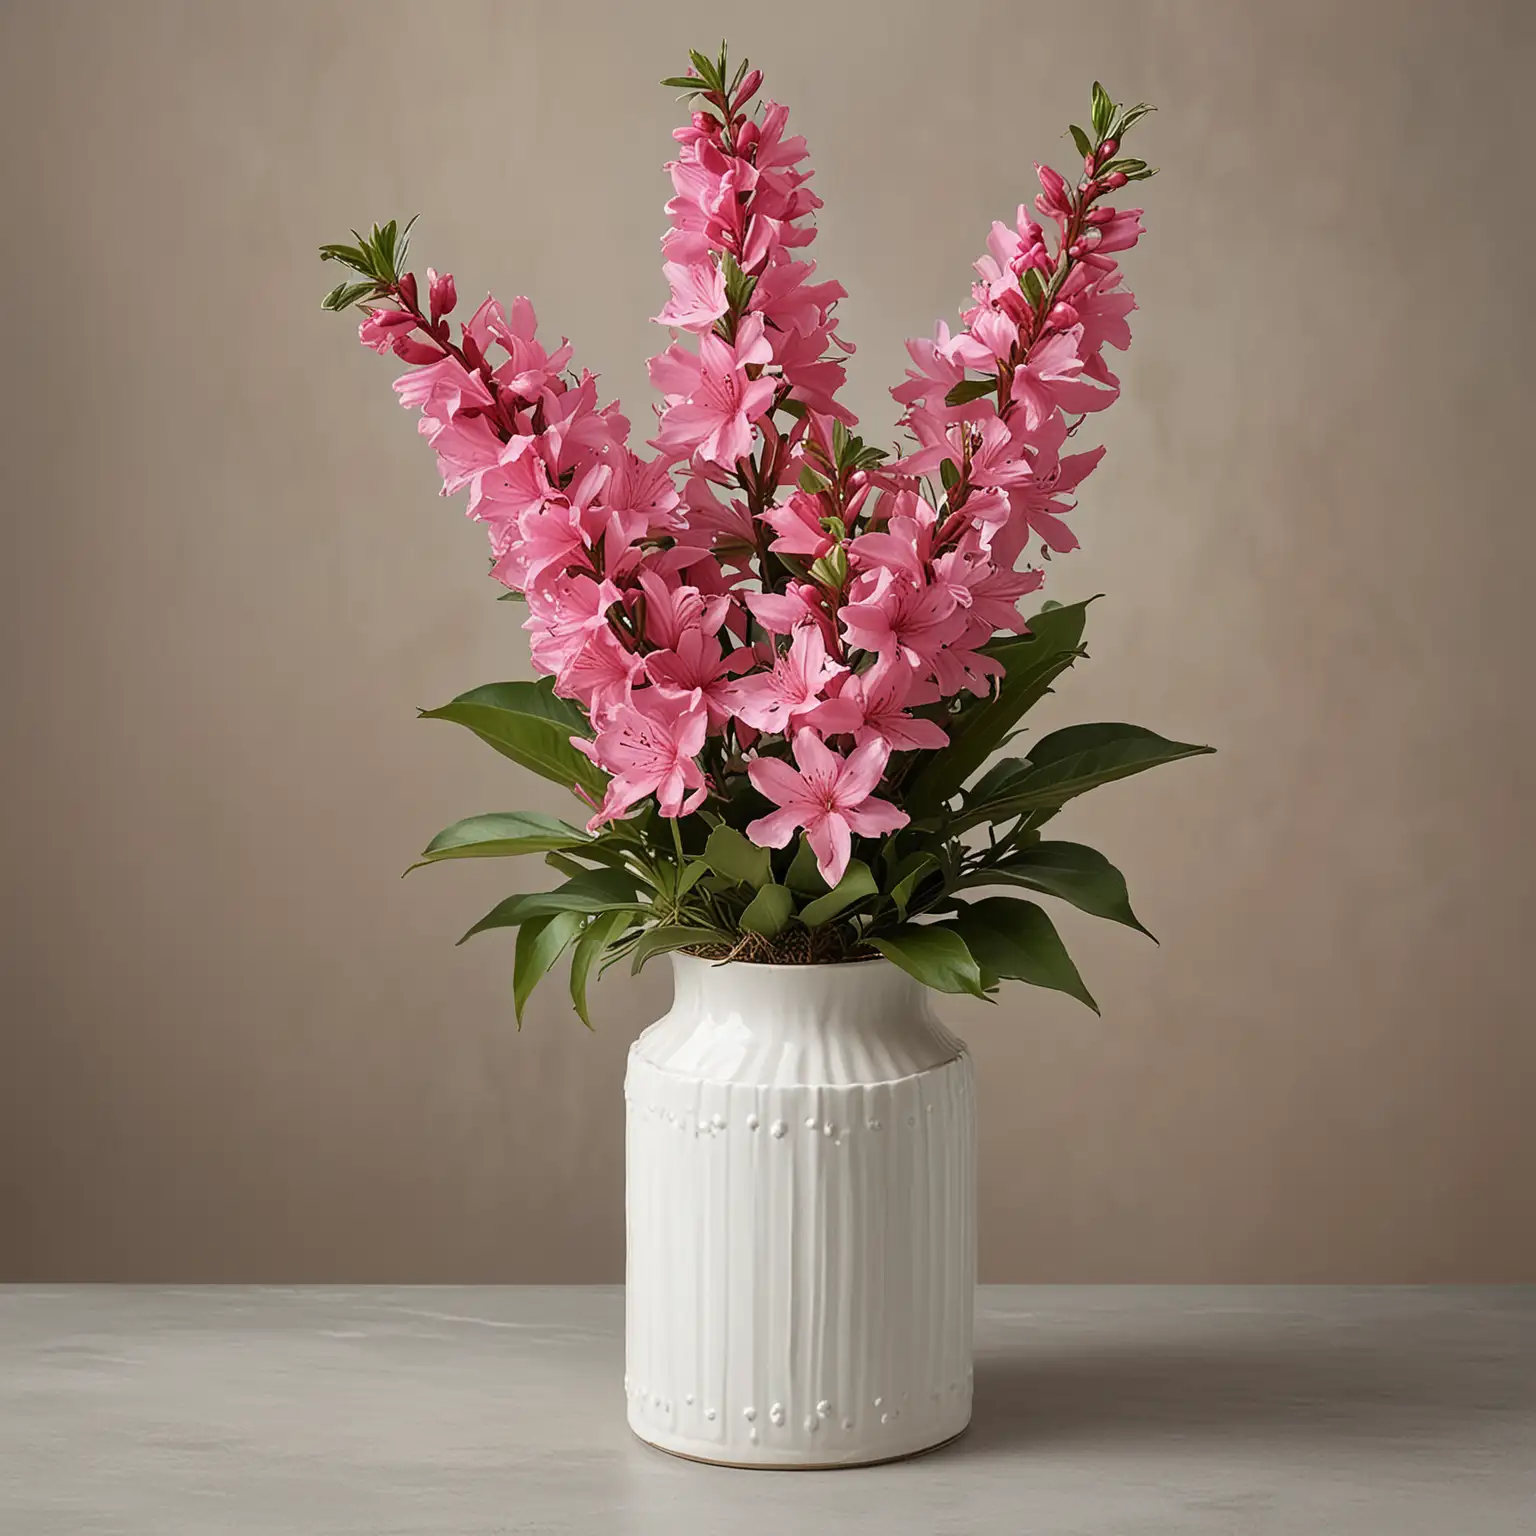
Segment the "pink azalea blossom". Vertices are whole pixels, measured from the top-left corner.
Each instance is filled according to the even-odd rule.
[[[771,671],[754,674],[733,685],[728,696],[731,712],[758,730],[788,734],[792,725],[819,705],[828,684],[847,669],[829,657],[820,627],[807,623],[796,630],[788,651],[777,655]]]
[[[727,303],[724,279],[718,267],[712,262],[685,264],[669,261],[662,269],[671,289],[671,298],[655,319],[656,323],[696,331],[707,331],[726,313]]]
[[[938,696],[936,688],[920,684],[913,670],[900,660],[882,661],[864,673],[847,677],[837,696],[820,705],[807,716],[808,723],[824,734],[852,734],[858,747],[873,739],[883,740],[891,751],[937,749],[947,746],[950,737],[936,722],[915,718],[906,713],[905,705],[934,701]]]
[[[887,658],[900,658],[923,675],[933,671],[937,650],[964,628],[964,617],[957,614],[957,599],[946,586],[918,585],[895,576],[889,570],[879,572],[860,599],[841,608],[839,616],[848,645]]]
[[[594,741],[576,736],[571,743],[613,775],[600,808],[587,825],[593,833],[653,793],[663,816],[674,818],[694,812],[708,793],[705,777],[695,759],[707,736],[707,714],[701,696],[669,694],[652,689],[636,693],[630,702],[618,708]]]
[[[747,824],[747,837],[760,846],[779,848],[786,846],[797,829],[803,828],[822,876],[829,886],[837,886],[850,860],[852,835],[881,836],[908,824],[909,816],[891,803],[871,795],[883,773],[891,749],[883,739],[871,739],[845,758],[838,757],[808,729],[796,733],[793,746],[796,769],[779,759],[758,757],[747,770],[753,786],[780,808]]]
[[[814,560],[828,553],[832,547],[832,539],[822,525],[823,506],[817,497],[796,491],[784,506],[771,508],[761,514],[762,521],[774,530],[777,536],[769,546],[774,552],[798,555]]]
[[[698,694],[707,707],[710,731],[720,731],[729,719],[732,705],[733,679],[757,664],[757,657],[751,648],[737,648],[726,654],[715,635],[695,626],[685,630],[676,638],[671,649],[653,652],[645,658],[646,674],[659,691],[681,694]]]
[[[1082,339],[1081,326],[1075,326],[1067,331],[1051,335],[1032,347],[1025,363],[1014,373],[1011,397],[1022,408],[1025,427],[1037,429],[1057,407],[1075,413],[1100,410],[1113,403],[1115,393],[1081,381],[1083,359],[1079,350]]]
[[[753,441],[752,424],[770,407],[776,387],[772,378],[749,379],[747,367],[769,362],[773,355],[759,316],[744,317],[733,346],[712,333],[701,335],[698,355],[690,354],[675,343],[649,364],[652,380],[668,399],[659,434],[652,444],[659,450],[685,456],[696,452],[703,460],[728,469],[750,452]]]

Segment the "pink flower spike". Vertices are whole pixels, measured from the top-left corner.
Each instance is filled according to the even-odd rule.
[[[804,828],[822,877],[831,886],[836,886],[848,867],[852,835],[881,836],[907,825],[908,814],[871,793],[882,776],[891,748],[881,739],[872,739],[844,759],[833,753],[808,728],[795,735],[793,750],[798,772],[780,759],[758,758],[747,769],[753,786],[780,808],[748,824],[746,834],[758,846],[781,848],[787,845],[797,828]]]

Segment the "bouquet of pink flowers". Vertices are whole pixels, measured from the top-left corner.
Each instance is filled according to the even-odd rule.
[[[565,880],[551,891],[510,896],[469,931],[516,927],[515,1006],[569,949],[571,997],[584,1020],[593,972],[678,948],[723,959],[813,964],[883,955],[932,988],[985,996],[1010,977],[1092,1000],[1043,908],[1019,896],[976,893],[1020,887],[1137,928],[1121,874],[1097,851],[1040,833],[1069,799],[1105,782],[1206,750],[1124,724],[1084,724],[1042,735],[1020,755],[991,758],[1018,735],[1021,717],[1081,655],[1086,603],[1046,604],[1026,621],[1018,603],[1043,585],[1042,560],[1073,550],[1072,499],[1105,450],[1068,451],[1082,423],[1118,397],[1104,348],[1126,349],[1134,301],[1115,259],[1141,235],[1141,213],[1106,200],[1154,171],[1122,148],[1147,106],[1120,107],[1095,83],[1089,123],[1070,130],[1085,170],[1075,182],[1042,165],[1033,209],[993,225],[959,329],[908,342],[912,366],[893,392],[910,442],[893,456],[865,442],[838,395],[846,376],[835,306],[846,291],[803,256],[816,234],[806,147],[776,102],[753,107],[763,77],[744,61],[731,73],[724,48],[672,81],[695,105],[677,140],[662,266],[671,295],[656,319],[673,337],[648,368],[663,401],[642,455],[617,404],[599,405],[597,378],[540,341],[531,302],[485,300],[453,336],[454,278],[405,268],[409,231],[391,222],[320,252],[356,274],[325,297],[327,309],[362,308],[361,341],[410,365],[393,387],[435,453],[446,493],[468,489],[467,513],[489,531],[493,577],[524,604],[536,682],[492,683],[425,715],[462,724],[507,757],[568,788],[585,803],[584,827],[531,811],[472,816],[437,835],[423,861],[539,853]]]

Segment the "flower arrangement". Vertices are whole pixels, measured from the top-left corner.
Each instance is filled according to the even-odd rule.
[[[1115,258],[1142,234],[1141,213],[1106,199],[1155,172],[1123,147],[1147,105],[1119,106],[1095,83],[1088,128],[1069,129],[1085,171],[1075,183],[1042,164],[1032,212],[993,225],[959,329],[907,342],[912,365],[893,393],[909,442],[892,456],[865,441],[839,397],[846,375],[835,307],[846,291],[803,256],[816,234],[806,146],[776,102],[754,107],[763,76],[722,49],[671,81],[694,106],[677,140],[662,266],[671,294],[656,319],[673,337],[648,368],[663,401],[645,455],[616,403],[599,406],[598,379],[540,341],[531,303],[484,301],[453,335],[454,277],[427,267],[423,284],[405,267],[410,231],[391,222],[320,252],[354,274],[324,298],[326,309],[362,308],[361,342],[409,365],[393,387],[436,454],[445,494],[468,489],[467,513],[490,533],[492,574],[525,609],[536,681],[481,686],[423,715],[453,722],[585,801],[584,826],[529,811],[472,816],[434,837],[420,862],[542,853],[564,883],[506,899],[465,934],[516,927],[513,987],[518,1019],[533,987],[569,949],[571,999],[585,1021],[589,980],[608,965],[680,949],[723,959],[813,964],[883,955],[933,989],[988,996],[1005,977],[1060,990],[1095,1006],[1045,910],[1008,890],[1041,893],[1139,930],[1121,874],[1097,851],[1041,834],[1067,801],[1103,783],[1206,750],[1124,724],[1072,725],[992,762],[1020,732],[1020,719],[1082,655],[1087,602],[1046,604],[1026,620],[1018,604],[1043,585],[1043,562],[1078,546],[1067,516],[1104,450],[1068,451],[1081,426],[1120,393],[1104,348],[1126,349],[1134,301]]]

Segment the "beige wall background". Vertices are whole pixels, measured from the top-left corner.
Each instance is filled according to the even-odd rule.
[[[1121,97],[1158,103],[1137,148],[1165,170],[1144,192],[1151,235],[1126,263],[1142,305],[1121,403],[1102,420],[1111,452],[1076,518],[1086,549],[1052,570],[1057,598],[1098,592],[1089,663],[1049,705],[1049,722],[1128,717],[1221,753],[1102,793],[1070,814],[1070,832],[1116,858],[1162,948],[1067,912],[1061,921],[1105,1015],[1019,988],[999,1007],[947,1005],[980,1064],[982,1274],[997,1280],[1536,1280],[1530,659],[1532,319],[1526,85],[1536,61],[1534,9],[1523,4],[1330,3],[581,5],[33,2],[6,6],[0,40],[4,271],[4,910],[0,914],[0,1279],[601,1281],[622,1274],[621,1078],[628,1041],[667,1001],[664,968],[603,985],[590,1037],[551,988],[514,1032],[510,942],[453,938],[537,866],[453,866],[397,877],[433,831],[466,813],[557,803],[558,793],[413,709],[526,668],[518,610],[494,603],[478,532],[435,495],[434,467],[388,390],[392,372],[317,304],[333,277],[312,252],[353,224],[420,211],[418,260],[455,269],[463,295],[525,293],[641,419],[663,288],[657,256],[674,101],[655,81],[723,31],[762,66],[817,157],[823,271],[847,284],[854,406],[883,437],[905,337],[955,313],[991,218],[1010,214],[1097,74]]]

